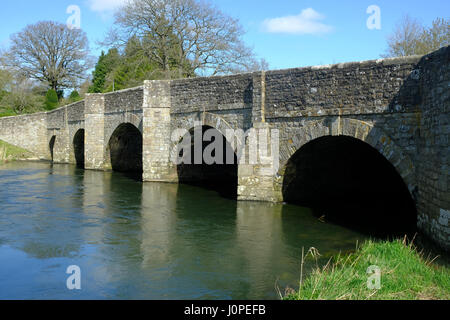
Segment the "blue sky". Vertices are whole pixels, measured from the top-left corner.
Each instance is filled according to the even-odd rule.
[[[428,25],[437,17],[450,18],[450,1],[444,0],[350,0],[276,0],[210,0],[224,12],[239,19],[247,33],[245,37],[246,43],[253,48],[258,56],[267,59],[271,69],[278,69],[373,59],[378,59],[386,48],[386,39],[398,21],[406,14],[419,19],[423,24]],[[101,50],[95,42],[101,40],[113,22],[113,12],[124,0],[15,0],[13,1],[4,1],[0,13],[0,46],[6,49],[10,35],[19,31],[27,25],[43,20],[51,20],[66,22],[70,15],[66,12],[69,5],[78,5],[81,10],[81,27],[87,33],[91,43],[92,54],[98,55]],[[381,29],[369,29],[366,23],[370,15],[365,12],[370,5],[375,5],[381,9]]]

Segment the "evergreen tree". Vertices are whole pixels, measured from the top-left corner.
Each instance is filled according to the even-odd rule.
[[[72,91],[69,97],[69,102],[72,103],[82,100],[82,99],[79,94],[78,91],[74,90],[75,91]]]
[[[120,63],[121,58],[119,53],[117,49],[114,48],[109,50],[106,56],[103,51],[98,61],[93,74],[93,83],[89,90],[90,93],[100,93],[107,92],[107,83],[108,77],[113,71]]]
[[[93,72],[93,83],[91,87],[89,89],[89,93],[102,93],[103,91],[104,86],[107,73],[105,61],[105,55],[103,51],[102,52],[100,57]]]
[[[47,91],[47,92],[45,100],[45,106],[47,110],[51,110],[55,109],[58,105],[59,101],[57,92],[53,89],[51,89]]]
[[[171,51],[171,56],[168,61],[169,71],[163,70],[159,62],[155,61],[153,57],[149,52],[149,41],[153,41],[150,36],[142,40],[137,37],[131,37],[121,53],[115,48],[109,50],[107,54],[103,52],[100,56],[93,75],[93,83],[89,90],[90,93],[104,93],[134,87],[141,85],[144,80],[158,80],[170,78],[179,78],[196,76],[193,69],[186,61],[182,65],[177,57],[173,52],[177,52],[178,44],[173,40],[173,47]]]

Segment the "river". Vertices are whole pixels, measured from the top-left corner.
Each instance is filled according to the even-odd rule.
[[[0,165],[0,299],[243,299],[278,299],[277,286],[283,294],[287,287],[298,289],[302,248],[315,247],[321,254],[318,264],[324,264],[333,254],[354,249],[357,243],[368,237],[336,225],[320,222],[309,209],[290,205],[233,201],[206,189],[185,185],[137,182],[120,173],[81,170],[72,165],[53,165],[49,163],[14,162]],[[81,274],[81,290],[69,290],[66,285],[67,268],[72,265],[80,266]],[[314,259],[308,259],[305,266],[306,272],[316,265]]]

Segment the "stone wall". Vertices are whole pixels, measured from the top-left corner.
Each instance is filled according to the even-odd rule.
[[[8,117],[0,118],[0,139],[13,145],[21,147],[34,153],[39,159],[49,159],[50,155],[47,139],[47,113],[38,113],[36,114],[19,116],[15,117]]]
[[[78,122],[84,122],[85,118],[84,100],[71,104],[64,107],[67,109],[68,121],[69,123]]]
[[[235,128],[250,128],[252,124],[251,118],[253,103],[253,78],[252,74],[243,74],[234,76],[203,78],[176,80],[170,82],[171,100],[172,128],[182,128],[189,129],[193,128],[195,121],[202,121],[202,114],[207,113],[214,113],[227,122],[230,127]]]
[[[103,139],[105,143],[104,154],[104,165],[105,169],[112,169],[110,155],[111,151],[109,147],[109,143],[113,135],[121,124],[129,123],[136,127],[142,134],[143,130],[143,125],[142,121],[143,117],[143,103],[144,95],[143,86],[127,89],[104,94],[104,104],[103,135],[104,135]]]
[[[67,112],[67,119],[69,146],[69,163],[75,164],[77,163],[75,155],[74,143],[74,139],[76,135],[79,131],[84,129],[85,125],[85,101],[83,100],[66,106]]]
[[[101,170],[105,169],[105,151],[107,143],[104,138],[105,124],[104,120],[105,118],[105,97],[101,94],[87,94],[85,101],[85,144],[86,142],[85,151],[85,168],[93,170]]]
[[[177,80],[171,81],[171,100],[173,113],[183,113],[224,110],[235,110],[247,108],[252,108],[252,89],[253,83],[251,74],[243,74],[241,75],[220,77],[200,78]]]
[[[418,207],[419,215],[419,227],[433,239],[450,251],[450,229],[448,224],[450,217],[450,141],[450,47],[446,47],[423,58],[419,64],[422,90],[422,100],[418,131],[418,151],[417,172],[419,187]]]
[[[264,116],[265,120],[276,128],[281,129],[282,140],[288,140],[295,136],[298,127],[305,126],[308,121],[320,121],[339,116],[345,118],[361,120],[383,129],[386,133],[390,137],[412,157],[416,155],[415,137],[417,125],[417,114],[420,102],[420,83],[417,74],[417,67],[420,57],[399,58],[352,63],[278,71],[267,72],[265,81],[266,85],[265,93],[266,97]]]
[[[72,146],[68,123],[68,107],[67,106],[48,112],[47,115],[47,140],[50,141],[54,138],[54,143],[50,147],[52,155],[51,160],[56,163],[67,163],[70,161],[70,157]]]
[[[412,112],[416,110],[420,93],[418,83],[413,81],[413,74],[420,57],[414,56],[412,57],[378,60],[285,70],[266,72],[265,79],[265,118],[308,117],[331,115],[351,115],[360,114]]]
[[[104,94],[105,100],[105,113],[121,113],[126,111],[137,110],[142,110],[143,98],[143,87],[141,86],[139,87],[122,90]]]
[[[283,201],[281,190],[285,166],[290,157],[306,143],[320,137],[330,135],[347,135],[367,142],[387,157],[397,169],[404,179],[412,194],[417,188],[414,169],[414,163],[417,157],[416,137],[417,133],[417,116],[421,102],[420,73],[417,65],[421,57],[400,58],[379,60],[265,72],[254,75],[254,100],[259,102],[253,105],[253,127],[260,127],[258,121],[268,124],[269,128],[279,130],[280,159],[278,175],[267,176],[271,166],[256,165],[252,167],[246,164],[240,172],[240,200],[272,200]]]
[[[171,138],[172,134],[171,125],[171,90],[170,81],[145,81],[144,86],[143,121],[144,126],[143,133],[143,181],[173,182],[178,182],[178,178],[176,168],[171,161]]]

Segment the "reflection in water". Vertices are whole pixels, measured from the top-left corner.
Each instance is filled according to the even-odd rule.
[[[360,235],[336,226],[321,223],[306,209],[300,207],[235,201],[220,197],[217,192],[186,185],[164,184],[143,184],[118,173],[79,170],[72,166],[37,163],[12,163],[0,167],[0,260],[0,298],[38,299],[277,299],[275,284],[282,289],[288,286],[295,288],[298,284],[301,248],[316,247],[323,255],[323,262],[332,254],[354,248],[356,241],[364,239]],[[66,289],[66,268],[70,265],[79,265],[82,271],[82,290],[75,292]],[[307,268],[314,263],[309,261]]]
[[[172,227],[176,222],[176,216],[175,214],[178,184],[144,184],[143,189],[141,215],[142,242],[140,248],[143,257],[142,268],[149,269],[156,267],[160,269],[166,267],[170,262],[170,257],[169,252],[170,244],[175,235]]]
[[[2,212],[9,212],[8,208],[13,210],[16,214],[8,216],[9,222],[18,228],[17,233],[23,235],[20,242],[13,244],[28,254],[39,259],[75,256],[81,247],[76,240],[79,236],[78,231],[62,223],[70,218],[78,204],[74,204],[72,195],[77,195],[76,185],[80,182],[78,178],[74,173],[74,168],[67,166],[56,166],[50,165],[49,172],[36,170],[28,171],[22,178],[21,183],[16,183],[16,178],[13,173],[9,179],[3,180],[0,184],[7,183],[6,193],[12,195],[8,198],[11,206],[4,208],[2,204]],[[57,242],[53,239],[58,238],[64,233],[64,238]],[[49,199],[53,206],[46,206]]]
[[[237,209],[236,234],[237,246],[245,260],[245,271],[249,280],[248,290],[247,294],[252,297],[255,297],[262,293],[269,294],[274,288],[276,277],[281,275],[273,272],[274,262],[278,260],[283,253],[278,251],[283,246],[281,233],[282,225],[282,206],[257,202],[239,202]]]

